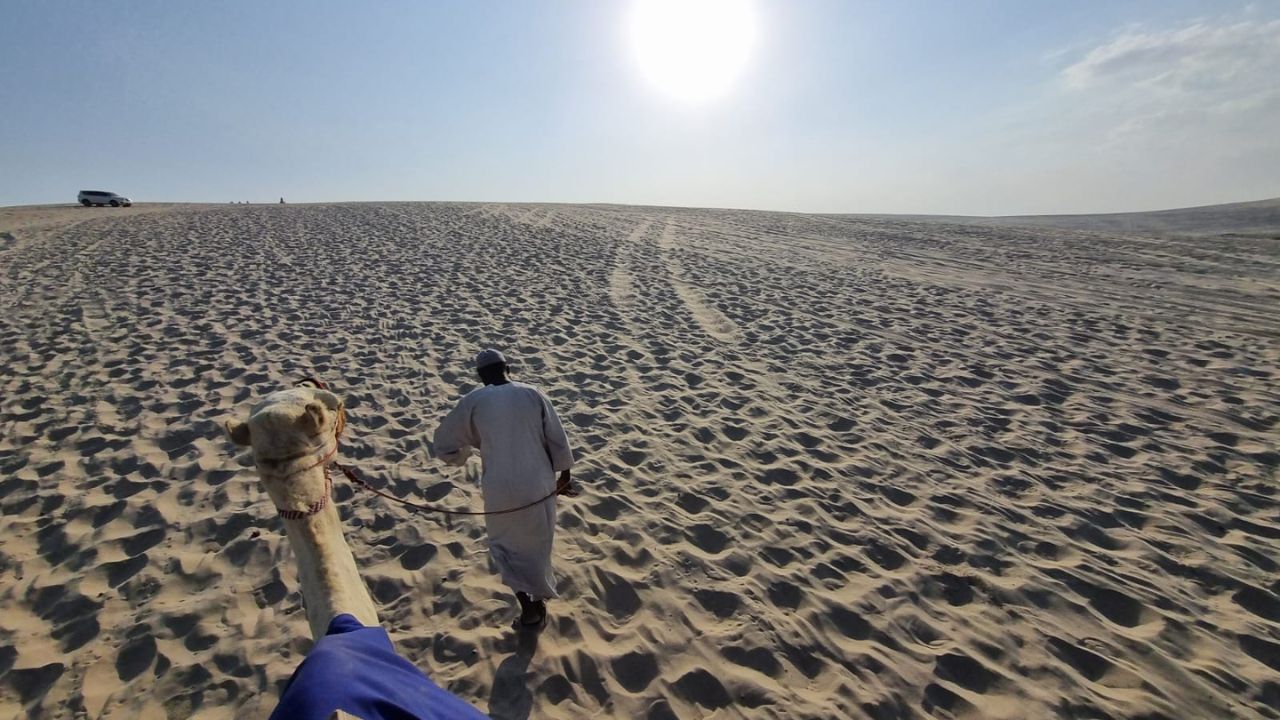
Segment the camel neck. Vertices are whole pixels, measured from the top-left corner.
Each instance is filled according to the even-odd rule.
[[[366,626],[379,625],[375,607],[356,565],[345,539],[336,506],[331,502],[316,514],[298,519],[283,519],[287,536],[296,558],[299,578],[307,616],[314,638],[318,639],[324,635],[331,619],[338,614],[349,613]],[[317,468],[290,480],[299,487],[325,487],[323,469]]]

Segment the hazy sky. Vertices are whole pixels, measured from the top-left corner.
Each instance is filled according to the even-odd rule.
[[[6,0],[0,19],[0,205],[72,201],[78,189],[106,189],[147,200],[229,201],[444,200],[611,202],[814,211],[997,214],[1155,209],[1280,196],[1280,4],[1118,0],[1051,2],[787,0],[745,2],[755,31],[736,47],[743,61],[717,94],[681,98],[652,80],[653,59],[636,48],[634,3],[608,0],[397,2],[46,2]],[[722,48],[724,36],[693,38],[700,48]],[[726,33],[742,33],[739,19],[722,23]]]

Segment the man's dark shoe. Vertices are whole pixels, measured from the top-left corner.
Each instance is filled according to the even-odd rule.
[[[532,599],[527,593],[521,592],[517,592],[517,598],[521,607],[521,614],[519,622],[522,626],[531,627],[540,625],[546,620],[546,606],[544,601]]]

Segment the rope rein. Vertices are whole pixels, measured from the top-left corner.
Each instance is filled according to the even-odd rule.
[[[479,516],[499,515],[512,513],[529,508],[542,503],[569,487],[568,483],[557,482],[557,486],[551,493],[539,499],[514,508],[492,511],[473,511],[453,510],[432,505],[417,503],[399,498],[395,496],[377,489],[360,478],[352,467],[334,461],[333,466],[342,472],[350,482],[384,498],[418,511],[439,513],[448,515]]]
[[[447,515],[468,516],[484,516],[514,513],[541,504],[569,488],[571,483],[558,481],[554,490],[542,498],[514,508],[492,511],[477,511],[457,510],[405,500],[378,489],[361,478],[353,466],[342,464],[335,459],[340,443],[340,437],[346,426],[345,406],[339,405],[334,430],[334,443],[332,448],[312,464],[284,475],[285,480],[313,469],[318,466],[323,466],[325,481],[325,493],[321,499],[300,510],[277,509],[278,516],[287,519],[303,519],[319,513],[330,503],[333,485],[330,468],[335,467],[354,485],[418,512],[433,512]],[[329,390],[323,382],[312,376],[299,381],[298,386],[310,384],[318,389]]]

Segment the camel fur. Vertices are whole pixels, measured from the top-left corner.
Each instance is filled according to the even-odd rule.
[[[300,387],[273,393],[254,407],[246,421],[227,421],[226,434],[238,445],[251,447],[263,486],[276,508],[288,510],[306,509],[329,493],[324,467],[316,464],[337,442],[335,434],[343,409],[341,400],[329,391],[307,387]],[[335,505],[331,502],[311,517],[282,520],[291,547],[297,559],[298,575],[309,625],[314,639],[322,638],[333,616],[348,612],[367,627],[380,624],[375,607],[346,542]]]

